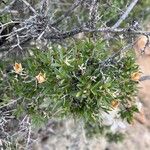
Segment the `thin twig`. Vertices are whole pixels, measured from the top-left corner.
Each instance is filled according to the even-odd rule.
[[[90,22],[89,25],[91,29],[95,28],[97,22],[98,14],[98,0],[93,0],[91,3],[89,14],[89,18]]]
[[[30,118],[28,116],[27,120],[28,126],[28,134],[27,138],[26,149],[29,149],[29,147],[31,139],[31,129]]]
[[[7,12],[10,12],[10,10],[12,6],[16,1],[17,0],[13,0],[9,5],[5,6],[5,8],[0,10],[0,14],[3,14]]]
[[[18,102],[18,101],[22,99],[21,97],[15,100],[13,100],[5,105],[0,107],[0,110],[4,108],[6,108],[11,106]]]
[[[85,1],[83,0],[79,0],[75,2],[66,12],[53,23],[52,22],[51,26],[56,26],[64,19],[73,12],[75,8],[76,8],[83,2]]]
[[[137,3],[139,1],[137,0],[132,0],[131,4],[128,6],[126,11],[125,12],[120,18],[112,27],[113,29],[118,28],[123,21],[127,18],[129,14]]]
[[[125,52],[131,48],[134,44],[128,44],[128,45],[124,47],[118,51],[114,53],[114,54],[107,58],[103,61],[101,61],[100,60],[99,65],[100,69],[102,66],[103,68],[106,67],[107,64],[112,61],[123,52]]]
[[[48,34],[50,35],[45,36],[45,38],[50,39],[63,39],[68,38],[80,33],[112,33],[117,34],[136,35],[150,35],[150,32],[148,31],[141,31],[129,30],[126,28],[119,28],[115,29],[107,27],[105,28],[93,29],[83,28],[79,28],[73,29],[73,30],[58,34],[52,35]]]
[[[36,10],[25,0],[19,0],[22,1],[34,14],[37,14]]]

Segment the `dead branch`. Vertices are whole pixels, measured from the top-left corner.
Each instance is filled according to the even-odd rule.
[[[127,18],[129,14],[137,3],[139,1],[137,0],[132,0],[132,1],[129,6],[128,6],[126,10],[120,18],[113,26],[112,28],[118,28],[123,21]]]

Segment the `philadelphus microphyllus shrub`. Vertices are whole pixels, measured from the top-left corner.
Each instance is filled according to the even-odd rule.
[[[7,74],[7,78],[1,82],[1,85],[6,86],[5,91],[8,91],[3,95],[3,99],[7,96],[8,100],[19,98],[23,99],[17,103],[16,108],[15,115],[19,116],[23,114],[28,114],[31,118],[33,124],[38,125],[51,118],[54,118],[68,116],[73,116],[76,118],[84,120],[85,126],[87,130],[87,135],[100,132],[107,133],[111,132],[115,134],[125,129],[132,122],[134,114],[138,110],[135,98],[137,90],[136,85],[139,79],[138,68],[133,57],[130,53],[123,56],[123,58],[118,57],[104,61],[113,53],[107,49],[106,44],[102,41],[93,42],[88,40],[85,40],[71,45],[66,48],[61,46],[53,45],[51,49],[45,52],[35,49],[32,50],[34,54],[18,63],[15,63],[12,71]],[[8,103],[4,99],[2,104]],[[5,70],[5,66],[3,66],[3,70]],[[22,74],[19,73],[23,70]]]

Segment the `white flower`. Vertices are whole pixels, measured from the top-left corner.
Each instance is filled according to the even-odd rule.
[[[95,82],[96,82],[96,78],[98,77],[95,76],[91,76],[91,78],[90,79]]]
[[[68,62],[70,61],[72,60],[70,60],[67,58],[66,57],[65,61],[64,61],[67,66],[71,66],[72,65]]]
[[[80,64],[82,65],[78,65],[79,69],[83,71],[87,68],[83,65],[85,64]]]
[[[58,49],[61,49],[62,48],[61,45],[58,45]]]
[[[81,73],[84,74],[86,69],[87,68],[83,65],[85,64],[80,64],[82,65],[78,65],[79,69],[83,72]]]

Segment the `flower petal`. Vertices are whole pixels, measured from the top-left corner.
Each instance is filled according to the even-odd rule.
[[[17,73],[18,74],[22,72],[23,68],[22,69],[22,64],[20,63],[16,63],[16,61],[14,66],[13,66],[15,73]]]
[[[41,71],[36,77],[36,78],[38,82],[38,83],[42,83],[46,81],[46,74],[42,74]]]
[[[112,100],[111,105],[113,108],[117,108],[119,105],[119,101],[117,100]]]
[[[135,81],[139,81],[140,77],[141,77],[140,72],[135,72],[131,74],[131,80]]]

